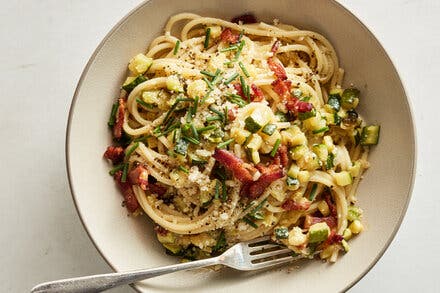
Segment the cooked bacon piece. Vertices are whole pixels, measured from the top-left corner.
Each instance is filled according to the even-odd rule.
[[[228,109],[228,121],[232,121],[235,120],[236,116],[238,110],[237,107],[233,107],[235,108]]]
[[[233,176],[237,179],[242,182],[252,181],[252,176],[250,172],[243,166],[244,162],[239,158],[227,151],[222,149],[216,149],[213,157],[221,164],[227,169],[232,172]]]
[[[299,203],[291,199],[287,199],[281,206],[284,210],[291,211],[295,211],[299,210],[304,211],[308,209],[310,207],[311,203],[312,202],[305,202]]]
[[[232,18],[231,22],[239,24],[237,23],[241,22],[243,24],[248,24],[257,23],[257,19],[256,18],[253,14],[249,13],[245,13],[247,14],[240,15],[233,18]]]
[[[291,86],[291,81],[289,80],[282,80],[278,78],[274,81],[272,83],[273,90],[283,99],[281,100],[287,100],[292,97],[291,96],[290,90]]]
[[[306,215],[304,223],[304,228],[308,229],[308,228],[314,224],[324,222],[326,222],[328,226],[332,229],[337,227],[337,220],[334,216],[322,217],[315,217],[308,215]]]
[[[274,159],[274,163],[282,167],[287,167],[288,163],[288,151],[286,146],[284,145],[280,145]]]
[[[116,122],[113,129],[113,134],[116,139],[117,139],[121,138],[122,134],[122,129],[124,120],[125,106],[125,102],[123,98],[119,98],[118,102],[119,104],[116,117]]]
[[[148,186],[148,190],[153,194],[155,194],[160,198],[164,196],[167,191],[167,188],[164,186],[160,185],[156,183],[151,184],[151,182]]]
[[[232,43],[237,43],[239,39],[239,34],[235,33],[229,28],[225,28],[222,32],[220,36],[220,38],[223,42]]]
[[[339,243],[344,239],[342,235],[338,235],[334,230],[332,230],[329,236],[324,244],[330,245],[334,244]]]
[[[237,91],[237,95],[241,96],[244,100],[247,100],[247,98],[244,94],[240,83],[234,83],[233,85],[235,90]]]
[[[119,171],[115,173],[114,178],[118,186],[122,193],[124,198],[125,204],[129,212],[134,212],[138,209],[139,205],[132,189],[131,183],[127,182],[123,182],[121,181],[122,175],[122,171]]]
[[[278,50],[281,44],[282,43],[278,40],[276,40],[272,46],[271,48],[271,52],[275,54]]]
[[[285,70],[283,66],[280,62],[275,61],[272,57],[270,57],[267,62],[270,69],[275,75],[278,79],[285,80],[287,79],[287,75]]]
[[[286,102],[286,106],[288,110],[296,113],[300,112],[302,113],[311,111],[313,109],[313,105],[310,103],[298,100],[297,98],[291,96],[287,98]]]
[[[168,234],[168,230],[167,230],[161,226],[158,225],[154,227],[155,232],[158,234],[162,236],[166,236]]]
[[[261,89],[254,84],[251,85],[251,86],[253,93],[251,96],[251,100],[254,102],[259,102],[263,101],[264,97],[264,95]]]
[[[331,215],[335,217],[337,216],[337,211],[336,206],[333,201],[330,193],[326,193],[324,196],[324,198],[329,208],[330,212]]]
[[[139,185],[143,190],[146,190],[148,185],[148,174],[149,176],[147,169],[141,165],[139,165],[129,172],[128,177],[129,180],[131,184],[135,185]]]
[[[248,194],[246,195],[252,199],[254,199],[262,195],[267,187],[273,182],[278,179],[282,178],[284,175],[284,173],[282,169],[278,168],[278,169],[271,172],[262,174],[257,181],[253,182],[252,183],[249,188]]]
[[[107,159],[111,160],[113,164],[117,164],[121,162],[124,158],[125,154],[124,155],[124,150],[122,147],[112,146],[108,146],[104,154],[104,157]]]

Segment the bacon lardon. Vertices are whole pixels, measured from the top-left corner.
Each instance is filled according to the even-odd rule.
[[[114,178],[118,186],[122,193],[124,198],[125,204],[129,212],[135,212],[139,207],[139,205],[132,189],[132,185],[128,182],[123,182],[121,181],[122,177],[122,171],[119,171],[115,173]]]
[[[113,164],[117,164],[121,162],[124,158],[125,154],[124,155],[124,150],[122,147],[114,146],[108,146],[104,154],[104,156],[105,158],[110,160]]]
[[[287,79],[287,75],[285,69],[281,63],[276,61],[271,57],[269,58],[268,58],[267,62],[270,69],[275,75],[278,79],[285,80]]]
[[[248,190],[248,194],[247,194],[249,198],[253,199],[257,198],[262,195],[267,187],[273,182],[278,179],[282,178],[284,175],[284,173],[282,169],[278,168],[278,169],[273,171],[269,173],[262,174],[259,178],[250,185]]]
[[[225,28],[222,32],[220,36],[220,38],[223,42],[230,43],[237,43],[239,39],[239,34],[235,33],[229,28]]]
[[[312,203],[307,201],[299,203],[291,199],[287,199],[281,206],[284,210],[289,211],[303,211],[307,210],[310,206],[311,204]]]
[[[274,91],[285,101],[292,97],[290,92],[291,86],[291,81],[287,80],[283,80],[279,78],[276,79],[276,80],[271,83],[273,84],[271,84]]]
[[[263,101],[264,97],[264,95],[262,91],[259,87],[254,84],[252,84],[251,87],[253,92],[251,96],[251,100],[254,102],[259,102]]]
[[[282,43],[278,40],[276,40],[272,46],[271,48],[271,52],[275,54],[278,50],[281,44]]]
[[[144,190],[146,190],[148,185],[148,176],[149,174],[146,168],[141,165],[139,165],[130,171],[128,176],[130,183],[134,185],[138,185]]]
[[[116,117],[116,122],[113,129],[113,134],[116,139],[118,139],[122,137],[122,131],[124,119],[125,111],[125,102],[123,98],[119,98],[118,102],[119,104]]]
[[[228,170],[232,172],[233,176],[241,182],[245,182],[252,181],[252,175],[248,170],[243,167],[243,160],[242,160],[231,153],[225,150],[220,149],[216,149],[213,157]]]
[[[317,223],[325,222],[330,228],[331,229],[336,228],[337,226],[337,221],[336,217],[332,216],[324,217],[316,217],[308,215],[306,215],[304,223],[304,228],[307,229],[311,226]]]

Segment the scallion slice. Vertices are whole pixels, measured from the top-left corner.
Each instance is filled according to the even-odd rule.
[[[210,39],[211,30],[212,29],[208,27],[206,30],[205,36],[204,47],[206,49],[208,48]]]
[[[277,139],[273,148],[271,152],[270,151],[270,156],[273,157],[275,156],[277,152],[281,142],[281,139]]]
[[[176,55],[180,47],[180,42],[181,44],[180,40],[177,40],[173,51],[173,55]]]
[[[220,149],[224,148],[234,141],[234,139],[232,138],[228,140],[218,144],[217,147],[219,149]]]
[[[239,66],[246,77],[250,77],[250,76],[247,70],[242,62],[241,61],[237,64],[239,64]]]

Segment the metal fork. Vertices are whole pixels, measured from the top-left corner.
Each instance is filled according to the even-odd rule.
[[[161,267],[155,268],[116,273],[102,274],[61,280],[43,283],[36,286],[31,290],[31,293],[46,293],[59,292],[70,293],[99,292],[122,285],[129,284],[142,280],[174,272],[199,268],[221,264],[239,270],[248,271],[261,269],[270,267],[302,258],[301,256],[292,256],[291,250],[278,244],[270,243],[270,237],[267,236],[236,244],[219,256],[211,258]]]

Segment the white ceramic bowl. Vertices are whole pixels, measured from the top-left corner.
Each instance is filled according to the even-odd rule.
[[[161,32],[168,18],[175,13],[186,11],[228,19],[245,12],[252,12],[262,21],[271,22],[275,17],[286,23],[320,32],[332,42],[341,60],[341,65],[346,71],[346,82],[354,84],[362,90],[362,100],[359,109],[368,122],[378,122],[382,125],[380,144],[372,149],[370,157],[371,167],[367,172],[358,192],[359,204],[365,210],[366,231],[352,241],[350,252],[331,265],[315,261],[298,262],[299,268],[289,274],[284,270],[245,273],[226,269],[220,272],[183,272],[151,279],[135,286],[137,290],[144,292],[267,292],[275,290],[279,292],[333,292],[346,290],[358,281],[376,263],[390,243],[399,227],[409,202],[415,170],[415,139],[413,121],[405,92],[396,70],[383,48],[366,27],[352,14],[334,1],[312,1],[262,0],[244,1],[222,0],[211,1],[195,0],[178,1],[152,0],[140,5],[115,26],[98,47],[84,70],[72,103],[67,134],[67,166],[72,193],[78,212],[91,239],[107,262],[117,271],[164,265],[178,262],[176,258],[165,255],[163,249],[154,236],[151,222],[145,217],[128,217],[125,209],[120,207],[122,198],[108,173],[109,165],[102,158],[103,151],[112,141],[106,124],[111,106],[118,94],[120,85],[126,73],[127,61],[136,54],[145,50],[152,39]]]

